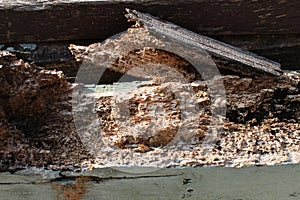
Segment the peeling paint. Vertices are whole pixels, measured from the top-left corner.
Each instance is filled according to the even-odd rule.
[[[37,44],[33,43],[21,43],[20,45],[23,49],[24,50],[28,50],[33,51],[37,49]]]

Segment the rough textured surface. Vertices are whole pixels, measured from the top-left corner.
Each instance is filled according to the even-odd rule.
[[[188,44],[192,47],[204,50],[208,52],[212,55],[239,62],[243,64],[253,68],[260,69],[261,71],[270,73],[270,74],[278,76],[282,74],[281,65],[275,62],[235,47],[221,42],[205,36],[193,32],[183,28],[177,25],[159,20],[149,14],[145,14],[135,10],[127,9],[126,10],[128,14],[125,15],[129,21],[134,21],[137,23],[136,26],[145,26],[149,32],[153,32],[164,37],[168,37],[174,40],[179,43]]]
[[[270,165],[284,163],[299,163],[300,130],[299,121],[299,109],[300,105],[299,96],[299,86],[295,87],[288,81],[254,79],[235,76],[226,76],[222,78],[226,86],[227,96],[227,117],[222,125],[211,124],[211,103],[209,94],[204,83],[198,85],[194,83],[192,87],[196,92],[192,94],[189,92],[187,96],[182,95],[187,91],[180,91],[189,84],[167,83],[141,86],[136,90],[119,90],[116,86],[112,94],[97,92],[98,99],[96,110],[101,121],[101,130],[103,146],[99,148],[99,153],[96,159],[96,166],[123,165],[149,165],[153,164],[159,166],[201,166],[205,165],[228,166]],[[184,123],[189,125],[182,132],[178,131],[178,127],[182,127]],[[208,130],[217,127],[218,132],[215,136]],[[180,104],[184,98],[186,103]],[[176,97],[181,97],[180,102]],[[193,102],[197,102],[198,108],[197,107]],[[198,112],[191,112],[190,109]],[[282,92],[285,87],[286,92]]]
[[[225,87],[227,108],[226,117],[223,124],[211,124],[212,115],[217,113],[212,113],[211,95],[208,91],[208,83],[191,71],[189,73],[195,79],[188,79],[180,69],[175,65],[168,63],[168,67],[173,69],[173,77],[179,71],[186,80],[182,82],[179,76],[170,80],[167,72],[159,73],[161,63],[170,53],[152,49],[141,49],[119,57],[105,68],[124,74],[132,71],[139,66],[147,66],[148,70],[143,70],[130,74],[138,78],[152,79],[152,84],[146,83],[135,89],[127,88],[126,83],[120,83],[115,86],[98,86],[101,88],[95,90],[97,101],[96,111],[101,122],[101,132],[103,139],[103,148],[99,152],[96,159],[96,166],[125,165],[149,165],[153,164],[159,166],[198,166],[206,165],[229,166],[240,166],[274,164],[289,162],[299,163],[298,149],[299,141],[299,73],[295,72],[285,73],[279,77],[266,76],[257,72],[246,73],[242,75],[227,75],[215,77],[215,80],[221,80]],[[105,52],[105,47],[112,43],[109,41],[104,44],[94,44],[87,47],[71,45],[70,49],[78,60],[98,63],[97,55],[99,48]],[[190,127],[184,130],[183,137],[175,138],[178,133],[178,129],[187,119],[193,122]],[[198,102],[197,114],[184,114],[188,105],[192,111],[196,107],[190,102]],[[193,92],[186,95],[179,90],[185,87],[191,87]],[[180,105],[175,102],[179,97],[186,100],[186,104]],[[217,67],[229,69],[226,63],[219,62]],[[131,34],[139,31],[130,29],[128,38],[133,42]],[[181,59],[180,64],[187,67],[189,63]],[[211,133],[210,129],[217,129],[217,134]],[[117,50],[124,49],[120,39],[121,46]],[[152,73],[156,76],[146,76]],[[186,119],[179,117],[187,115]],[[230,74],[230,70],[228,70],[225,74]],[[174,62],[176,59],[167,59]],[[191,130],[192,136],[187,132]],[[211,85],[216,85],[212,80]],[[101,149],[101,145],[95,148]],[[239,69],[236,73],[243,71]],[[103,91],[103,87],[107,89]]]
[[[104,63],[91,56],[106,50],[104,55],[112,62],[104,68],[121,75],[112,81],[122,80],[124,74],[129,73],[132,80],[114,85],[89,86],[81,84],[72,86],[65,80],[60,72],[45,70],[26,63],[5,51],[1,53],[1,87],[1,131],[2,170],[12,169],[22,165],[35,165],[55,168],[63,167],[71,163],[79,164],[90,157],[87,152],[91,147],[96,160],[90,159],[86,163],[91,164],[91,168],[124,165],[153,165],[162,167],[179,166],[240,166],[274,164],[290,162],[299,164],[299,73],[293,72],[285,73],[279,77],[263,76],[257,72],[249,76],[243,75],[227,75],[230,71],[205,82],[186,60],[172,53],[156,49],[142,48],[145,40],[138,40],[141,36],[136,28],[128,31],[137,31],[137,35],[127,35],[130,41],[139,41],[131,46],[121,42],[117,43],[94,44],[88,47],[71,45],[71,49],[79,61],[87,58],[87,62]],[[91,118],[85,115],[80,118],[80,123],[86,130],[83,135],[77,135],[73,121],[71,102],[73,105],[83,102],[79,110],[95,113],[96,118]],[[214,97],[208,87],[214,86],[218,88],[218,81],[224,83],[226,99]],[[71,101],[71,91],[75,88],[90,90],[94,101],[89,101],[89,96],[78,96]],[[211,120],[219,115],[223,100],[226,101],[227,107],[226,117],[221,115],[222,120],[217,123]],[[109,51],[103,47],[110,44],[116,45],[116,51]],[[135,88],[130,88],[134,79],[144,83]],[[123,55],[125,49],[133,48],[136,43],[140,48]],[[154,39],[151,43],[160,43],[161,41]],[[133,71],[140,66],[139,74]],[[113,92],[109,93],[109,87],[114,88]],[[99,118],[102,124],[99,130]],[[82,127],[76,127],[78,132]],[[92,66],[86,65],[87,69]],[[83,144],[87,145],[87,150]]]
[[[178,132],[182,132],[184,127],[185,132],[181,135],[181,139],[195,137],[194,139],[204,136],[203,131],[198,126],[203,126],[208,125],[210,118],[208,110],[210,103],[209,98],[206,92],[202,90],[195,93],[189,85],[174,82],[160,85],[156,85],[142,86],[134,92],[126,91],[120,91],[115,94],[118,96],[108,97],[101,97],[98,99],[99,103],[98,114],[103,124],[102,129],[103,133],[109,138],[111,137],[111,142],[121,148],[133,148],[137,151],[142,151],[143,147],[147,152],[153,147],[162,147],[167,145],[176,139]],[[195,102],[194,96],[200,96]],[[198,102],[202,106],[199,110],[198,106]],[[198,115],[202,115],[201,119]]]
[[[3,50],[0,54],[0,61],[1,65],[0,74],[1,85],[0,92],[1,127],[0,125],[1,139],[1,148],[0,152],[1,162],[0,169],[3,170],[11,169],[28,165],[34,165],[43,166],[78,163],[87,157],[87,153],[83,150],[81,143],[77,135],[74,134],[74,125],[72,124],[71,105],[69,98],[72,87],[64,78],[62,73],[54,71],[44,70],[24,62],[18,59],[13,55]]]
[[[109,69],[124,74],[128,74],[137,77],[143,76],[143,74],[153,74],[151,65],[166,65],[174,68],[183,74],[185,78],[197,80],[200,74],[205,78],[211,75],[212,76],[216,75],[216,68],[204,67],[209,65],[213,66],[217,64],[218,68],[229,72],[229,74],[233,72],[245,76],[257,76],[259,75],[269,77],[282,75],[282,71],[280,68],[280,64],[251,53],[214,40],[191,32],[186,30],[181,31],[180,27],[167,23],[165,23],[155,20],[151,29],[146,26],[152,23],[153,17],[145,15],[142,22],[137,21],[136,27],[129,28],[126,32],[112,38],[107,39],[103,44],[97,43],[87,46],[70,45],[69,49],[75,57],[78,62],[91,63],[100,67]],[[139,25],[139,23],[143,23],[147,20],[147,24]],[[136,67],[144,69],[137,71]],[[173,77],[171,72],[167,76]],[[133,20],[140,20],[136,18],[132,17]],[[199,66],[191,66],[191,63]],[[157,66],[155,71],[159,71]],[[161,29],[163,31],[155,31]],[[114,62],[113,66],[110,62]],[[226,56],[221,55],[226,54]]]

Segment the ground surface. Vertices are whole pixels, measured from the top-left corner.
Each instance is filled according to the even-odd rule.
[[[19,199],[58,199],[74,200],[119,199],[206,199],[218,199],[222,200],[231,199],[242,199],[291,200],[298,199],[300,195],[298,190],[300,177],[299,170],[299,165],[281,165],[283,166],[261,167],[251,167],[239,169],[233,168],[196,168],[174,169],[164,169],[144,174],[130,174],[109,169],[104,169],[92,171],[84,173],[78,178],[73,178],[80,175],[80,174],[64,172],[66,178],[54,180],[54,176],[59,177],[58,172],[46,172],[35,170],[36,175],[32,175],[33,171],[21,171],[17,174],[0,173],[0,195],[8,200]],[[52,176],[52,183],[48,182]]]

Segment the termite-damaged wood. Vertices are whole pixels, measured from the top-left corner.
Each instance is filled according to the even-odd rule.
[[[119,112],[115,105],[116,95],[129,90],[124,90],[123,83],[119,83],[111,94],[106,91],[111,85],[99,85],[100,88],[106,88],[105,92],[98,90],[95,111],[98,119],[102,119],[101,135],[113,148],[114,154],[124,156],[133,151],[143,163],[152,162],[146,158],[153,153],[152,161],[156,158],[161,161],[175,159],[174,165],[184,166],[205,165],[216,165],[245,166],[255,164],[272,164],[286,162],[298,162],[300,121],[299,73],[294,72],[286,73],[279,77],[244,77],[228,75],[219,77],[224,83],[226,91],[227,112],[225,122],[220,128],[219,135],[212,141],[213,150],[208,152],[202,149],[202,141],[209,134],[208,130],[216,125],[209,124],[212,116],[210,95],[207,89],[208,82],[197,80],[194,75],[178,70],[192,78],[187,82],[171,82],[163,77],[159,79],[155,78],[153,83],[144,83],[135,90],[130,90],[128,97],[129,105],[125,98],[118,103]],[[82,145],[74,127],[71,109],[71,86],[65,81],[60,73],[53,71],[46,71],[23,62],[7,52],[2,52],[0,75],[3,86],[1,90],[1,170],[13,169],[26,165],[44,165],[50,168],[67,167],[67,164],[74,163],[80,164],[83,159],[92,158],[86,152],[86,147]],[[166,52],[150,49],[141,54],[132,53],[125,58],[125,62],[118,62],[112,63],[114,69],[120,67],[129,69],[139,60],[142,64],[155,66],[152,62],[165,62],[166,56],[170,66],[190,66],[186,61]],[[181,137],[182,142],[193,141],[184,145],[190,150],[175,149],[172,154],[179,154],[176,158],[163,154],[163,149],[175,140],[180,123],[185,122],[181,117],[185,110],[182,105],[193,109],[190,104],[178,104],[178,96],[189,102],[197,102],[200,108],[199,112],[193,113],[192,118],[185,119],[190,128],[183,131],[187,137]],[[163,123],[167,126],[160,130],[145,128],[143,122],[153,122],[152,116],[160,113],[159,119],[170,123]],[[102,151],[100,147],[96,156],[96,164],[105,165],[110,158],[111,152]],[[122,109],[129,107],[129,120],[116,120],[116,116]],[[132,125],[143,127],[140,132],[131,132]],[[186,95],[184,88],[193,88],[192,95]],[[86,103],[81,109],[90,108]],[[118,161],[124,164],[129,161],[125,160]],[[188,158],[189,162],[180,162]]]
[[[119,50],[124,50],[106,69],[118,72],[125,75],[130,73],[138,79],[142,78],[150,80],[154,78],[155,84],[149,85],[136,89],[134,94],[127,94],[123,87],[114,87],[108,96],[104,91],[103,96],[97,96],[98,100],[98,110],[99,118],[104,121],[102,128],[103,133],[107,138],[111,138],[111,143],[116,145],[121,148],[132,148],[139,152],[145,152],[150,151],[152,147],[162,146],[166,145],[174,139],[180,123],[174,126],[165,127],[162,132],[152,130],[153,126],[149,125],[144,125],[145,130],[136,133],[132,126],[142,126],[145,121],[152,121],[150,116],[153,109],[154,99],[160,99],[160,104],[166,104],[169,106],[163,106],[166,110],[161,111],[165,117],[167,121],[185,121],[180,116],[185,108],[179,106],[179,102],[176,103],[176,96],[184,96],[184,87],[192,87],[195,92],[190,94],[191,99],[195,98],[198,103],[201,107],[197,115],[192,117],[192,114],[183,114],[190,115],[198,124],[189,124],[190,128],[189,131],[199,138],[203,138],[211,120],[211,104],[206,81],[189,86],[192,82],[201,80],[201,76],[185,59],[171,53],[156,49],[147,48],[139,49],[125,53],[129,46],[127,40],[133,44],[137,44],[136,39],[141,38],[148,40],[154,40],[144,28],[130,28],[127,33],[114,41],[109,39],[103,44],[93,44],[88,47],[82,46],[71,45],[70,49],[78,61],[84,62],[99,63],[97,56],[100,50],[107,51],[109,50],[104,48],[112,46]],[[298,79],[299,74],[284,74],[279,77],[275,76],[262,76],[261,72],[253,70],[251,73],[242,71],[240,65],[235,73],[244,75],[217,77],[224,83],[227,94],[227,117],[228,121],[240,124],[248,123],[254,126],[260,124],[264,123],[265,120],[272,119],[294,123],[299,121],[298,109],[299,85]],[[131,118],[118,123],[113,116],[117,115],[113,109],[122,110],[120,107],[126,107],[129,101],[130,114]],[[118,108],[114,107],[113,101],[121,94],[129,98],[118,101]],[[167,72],[159,73],[163,65],[174,70],[171,74]],[[228,66],[228,63],[219,63],[219,67],[228,69],[231,67],[236,67],[237,63],[232,63],[233,66]],[[144,70],[140,71],[137,69],[142,65]],[[189,103],[189,110],[193,107],[193,103]],[[113,48],[111,52],[116,57]],[[173,104],[173,110],[168,108]],[[178,43],[185,43],[178,39]],[[140,73],[131,73],[136,70]],[[185,136],[190,136],[187,131]],[[166,99],[160,97],[162,94]],[[285,106],[281,107],[284,101]],[[179,73],[182,77],[178,76]],[[246,75],[247,77],[241,78]]]
[[[96,109],[98,117],[102,121],[101,132],[106,142],[101,143],[100,146],[108,145],[112,148],[118,147],[111,152],[105,150],[96,163],[106,163],[108,159],[116,164],[126,165],[132,161],[147,164],[158,161],[163,166],[168,166],[168,161],[172,160],[172,165],[186,166],[209,165],[247,166],[253,164],[271,164],[287,162],[299,163],[299,137],[300,131],[299,122],[300,118],[299,113],[299,82],[300,74],[296,72],[285,73],[280,76],[262,76],[259,71],[241,75],[241,67],[236,75],[217,76],[215,80],[223,80],[226,92],[226,103],[227,107],[225,123],[220,126],[211,123],[213,117],[211,96],[208,91],[209,83],[205,81],[201,81],[201,77],[193,70],[188,73],[177,66],[183,66],[186,70],[192,66],[185,60],[162,50],[147,48],[120,55],[110,65],[106,66],[107,69],[125,74],[141,65],[148,68],[148,74],[154,74],[163,64],[174,69],[172,76],[176,76],[176,71],[189,81],[181,82],[182,78],[178,77],[169,81],[167,73],[158,73],[160,76],[154,76],[153,84],[145,83],[134,89],[134,83],[129,87],[124,83],[119,83],[111,86],[107,85],[96,87]],[[90,62],[97,62],[96,49],[100,49],[101,44],[94,44],[87,47],[71,45],[70,49],[79,61]],[[208,152],[201,147],[212,129],[218,129],[218,134],[211,143],[215,146]],[[137,32],[136,38],[147,38],[146,32],[141,28],[128,29],[128,35],[122,39],[134,38],[129,35]],[[120,38],[115,45],[108,41],[102,45],[115,46],[120,49],[127,43]],[[173,143],[180,145],[181,141],[185,146],[174,150],[166,148]],[[123,160],[115,160],[103,155],[105,153],[123,157]],[[125,156],[133,152],[140,153],[129,161]],[[183,134],[178,130],[186,124],[190,128],[184,129]],[[134,74],[139,78],[146,78],[144,73]],[[185,113],[188,111],[197,109],[198,104],[198,113]],[[184,104],[179,102],[177,96],[186,100]],[[153,115],[154,111],[160,117],[156,119]],[[218,63],[222,65],[228,68],[228,63]],[[193,88],[188,93],[184,88]],[[191,148],[190,152],[181,149]],[[213,80],[210,85],[216,85]],[[187,119],[180,116],[189,116]],[[164,148],[164,153],[159,151]],[[165,127],[159,127],[162,123]],[[139,154],[144,154],[145,158]]]
[[[87,46],[70,45],[70,49],[79,61],[97,65],[100,61],[95,56],[105,44],[113,44],[121,51],[118,57],[115,52],[106,51],[107,55],[114,54],[113,60],[104,68],[121,74],[115,82],[127,73],[140,82],[119,83],[108,85],[89,86],[84,84],[72,85],[65,80],[62,73],[54,70],[44,70],[21,60],[6,51],[0,51],[0,80],[3,85],[0,90],[0,142],[1,171],[29,165],[44,166],[51,168],[67,167],[70,163],[79,165],[87,159],[99,166],[136,164],[145,165],[155,162],[158,166],[195,166],[199,165],[236,166],[275,164],[287,162],[300,163],[300,128],[299,124],[300,116],[300,75],[296,72],[290,72],[274,75],[267,70],[269,76],[264,76],[257,70],[241,75],[243,71],[238,67],[234,75],[228,71],[205,81],[184,58],[167,51],[147,47],[124,53],[130,45],[121,39],[115,41],[109,40],[102,44],[94,44]],[[144,28],[132,28],[122,36],[129,38],[133,46],[149,36]],[[75,126],[77,110],[95,114],[95,119],[84,115],[80,119],[80,125],[86,128],[86,138],[82,139],[78,132],[83,127]],[[213,104],[211,86],[218,86],[219,81],[223,83],[226,97],[222,99],[217,96],[214,100],[218,104]],[[134,69],[140,66],[147,71],[141,73],[134,73]],[[224,110],[223,101],[226,105],[226,116],[220,115],[219,108]],[[212,123],[215,116],[223,119],[222,123]],[[82,89],[89,92],[83,95],[78,94]],[[171,73],[161,71],[165,66]],[[227,63],[218,63],[228,69]],[[93,155],[87,152],[92,149]]]
[[[27,63],[6,51],[0,51],[0,80],[1,84],[0,93],[0,160],[0,170],[5,170],[18,168],[18,166],[33,165],[38,166],[57,165],[64,164],[65,166],[69,164],[79,163],[90,156],[84,149],[75,131],[74,125],[72,122],[70,95],[72,87],[65,79],[63,74],[54,70],[45,70],[36,66]]]

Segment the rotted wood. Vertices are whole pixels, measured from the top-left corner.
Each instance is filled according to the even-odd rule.
[[[209,52],[215,58],[215,62],[218,63],[218,67],[221,68],[234,71],[240,74],[247,75],[258,75],[262,72],[275,76],[280,76],[282,72],[280,64],[246,51],[204,36],[197,34],[173,24],[166,22],[159,21],[150,15],[141,13],[134,10],[127,9],[128,14],[124,15],[131,21],[138,23],[134,26],[139,27],[140,31],[132,29],[132,31],[129,30],[127,36],[122,36],[119,43],[125,42],[125,43],[136,38],[133,34],[139,35],[144,38],[149,38],[149,40],[153,40],[151,34],[158,34],[161,38],[165,37],[170,38],[173,42],[182,44],[182,46],[190,45],[189,47],[203,50]],[[75,56],[76,59],[82,61],[89,58],[91,54],[99,52],[99,48],[96,44],[88,47],[82,47],[71,45],[70,49]],[[109,69],[122,73],[124,73],[122,70],[126,69],[126,67],[116,67],[116,68],[108,66]],[[228,64],[228,60],[235,62],[233,65]],[[247,67],[254,68],[249,70]],[[239,63],[243,66],[240,66],[236,63]],[[225,62],[221,63],[225,60]]]
[[[5,170],[16,170],[19,166],[32,165],[38,166],[49,165],[54,165],[57,167],[61,164],[68,168],[68,164],[72,168],[78,164],[83,160],[91,157],[84,148],[78,136],[75,132],[75,128],[72,119],[71,111],[72,107],[69,98],[72,87],[65,79],[63,74],[54,70],[50,71],[27,63],[6,51],[1,51],[0,56],[0,78],[1,82],[0,97],[0,156],[1,160],[0,167],[0,171]]]
[[[300,74],[294,71],[262,77],[261,71],[254,69],[251,74],[243,74],[239,65],[235,66],[239,70],[234,74],[221,74],[210,80],[202,80],[185,59],[172,53],[157,49],[146,48],[120,54],[106,69],[119,73],[118,79],[137,66],[143,66],[155,75],[148,77],[131,74],[135,78],[148,78],[144,80],[101,85],[72,84],[66,81],[62,73],[54,70],[47,70],[25,62],[7,51],[0,51],[0,79],[3,86],[0,90],[0,146],[1,170],[15,170],[19,167],[30,166],[46,166],[52,169],[74,169],[74,167],[107,167],[112,163],[118,165],[128,165],[133,162],[145,165],[155,162],[159,167],[186,166],[230,166],[269,165],[285,163],[300,163],[299,145],[300,141],[299,113],[300,103],[299,93],[300,87]],[[96,118],[90,118],[84,115],[79,123],[85,128],[90,128],[86,133],[93,137],[88,147],[77,131],[83,127],[75,127],[75,104],[79,104],[79,110],[94,113]],[[79,61],[84,61],[89,53],[93,54],[102,44],[95,43],[89,46],[81,46],[71,45],[70,49]],[[218,85],[220,81],[224,84],[227,99],[215,98],[219,104],[213,105],[209,87]],[[225,102],[227,109],[222,123],[211,123],[212,117],[219,114],[213,108]],[[143,27],[128,29],[128,33],[141,33],[134,38],[140,39],[147,35]],[[211,129],[218,131],[213,140],[207,140]],[[71,95],[80,90],[88,91],[88,95]],[[172,69],[171,73],[161,72],[163,66]],[[117,40],[116,45],[122,46],[122,40]],[[223,63],[224,68],[230,68],[227,63]],[[183,135],[178,136],[179,129]],[[98,125],[101,120],[100,132]],[[123,48],[129,47],[123,44]],[[94,131],[90,135],[88,131]],[[263,62],[274,63],[263,60]],[[273,72],[274,68],[268,71]]]
[[[172,166],[241,166],[279,164],[285,162],[300,163],[299,146],[299,107],[299,83],[300,75],[296,72],[285,73],[279,77],[270,77],[266,78],[261,76],[247,77],[235,75],[228,75],[217,77],[211,83],[204,81],[193,75],[193,71],[186,71],[181,69],[188,69],[190,64],[167,52],[149,49],[142,52],[132,52],[124,57],[126,62],[118,62],[112,63],[111,69],[125,68],[130,69],[136,65],[156,66],[160,62],[176,70],[169,76],[154,77],[150,82],[141,82],[133,90],[134,82],[95,86],[81,85],[72,85],[66,81],[60,72],[45,70],[24,62],[8,52],[1,52],[1,60],[0,77],[3,84],[1,88],[1,124],[0,128],[1,142],[1,170],[12,170],[29,165],[36,166],[45,166],[54,169],[81,167],[90,162],[91,166],[107,166],[111,159],[135,155],[131,161],[137,161],[147,165],[154,161],[165,167]],[[96,147],[98,154],[90,154],[86,146],[82,144],[74,124],[74,116],[72,110],[72,92],[76,87],[91,91],[96,102],[85,103],[80,106],[82,110],[94,110],[96,117],[91,120],[86,117],[81,118],[85,124],[97,124],[98,120],[102,120],[101,133],[98,139],[102,138],[105,142],[99,142]],[[210,94],[207,85],[214,85],[217,80],[223,80],[226,91],[226,104],[227,108],[226,117],[222,125],[210,124],[212,115]],[[207,130],[220,127],[220,131],[214,140],[210,141],[212,150],[207,151],[202,143],[208,134]],[[188,129],[183,129],[184,137],[176,137],[182,122],[187,124]],[[166,127],[151,126],[153,120],[163,120]],[[174,157],[163,153],[171,142],[175,142],[175,146],[166,152],[172,155],[179,155]],[[129,108],[129,114],[117,117],[124,108]],[[187,112],[198,105],[200,109],[191,115]],[[78,96],[76,100],[86,102],[87,96]],[[130,161],[123,159],[117,161],[125,166]],[[186,93],[186,88],[192,88],[191,93]],[[125,94],[123,99],[118,99],[119,94]],[[178,97],[182,98],[183,104],[178,103]],[[150,122],[150,127],[145,126],[143,122]],[[90,49],[96,45],[92,45],[83,49]],[[140,131],[136,132],[136,126],[140,126]],[[107,145],[111,147],[107,149],[100,148]],[[157,119],[152,115],[159,114]],[[180,116],[188,116],[184,120]],[[183,83],[179,80],[189,80]],[[85,57],[78,52],[78,56]],[[111,157],[112,153],[118,156]]]

